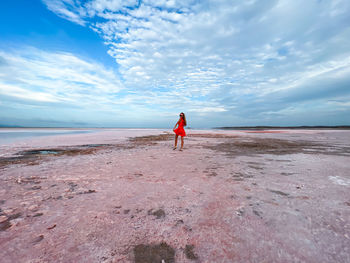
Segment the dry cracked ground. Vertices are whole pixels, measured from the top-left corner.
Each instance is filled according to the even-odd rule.
[[[166,262],[350,262],[350,131],[289,131],[274,133],[262,133],[190,131],[186,137],[184,151],[172,150],[173,135],[166,133],[131,138],[122,142],[44,147],[25,147],[12,155],[0,158],[0,262]]]

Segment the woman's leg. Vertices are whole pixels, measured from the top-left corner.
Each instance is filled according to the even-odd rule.
[[[176,133],[175,138],[175,144],[174,149],[176,149],[177,145],[178,135]]]
[[[181,137],[181,146],[180,150],[184,149],[183,148],[184,143],[184,139],[182,135]]]

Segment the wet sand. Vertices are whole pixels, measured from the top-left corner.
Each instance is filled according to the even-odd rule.
[[[0,262],[145,262],[275,262],[350,262],[350,130],[287,130],[252,132],[246,131],[188,130],[184,151],[172,150],[173,136],[170,130],[136,130],[109,130],[97,133],[62,135],[28,140],[0,146]]]

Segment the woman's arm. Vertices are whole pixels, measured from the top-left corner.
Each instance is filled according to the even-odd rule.
[[[174,131],[176,127],[179,123],[180,121],[180,120],[175,124],[175,125],[173,129]]]

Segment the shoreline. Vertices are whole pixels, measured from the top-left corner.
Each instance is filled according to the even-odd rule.
[[[124,132],[132,131],[130,132],[139,131],[145,132],[152,131],[158,131],[161,129],[125,129],[121,128],[115,129],[106,129],[102,128],[90,129],[83,129],[85,128],[77,129],[73,128],[71,129],[61,128],[63,129],[57,128],[17,128],[9,129],[5,128],[7,129],[0,130],[0,136],[5,133],[10,133],[7,135],[17,135],[17,133],[24,133],[23,135],[16,138],[11,138],[7,140],[6,139],[0,140],[0,146],[7,145],[11,145],[27,143],[29,144],[33,142],[36,143],[37,139],[41,141],[50,141],[57,136],[76,135],[90,134],[94,133],[113,132]],[[88,138],[93,139],[91,136]]]

